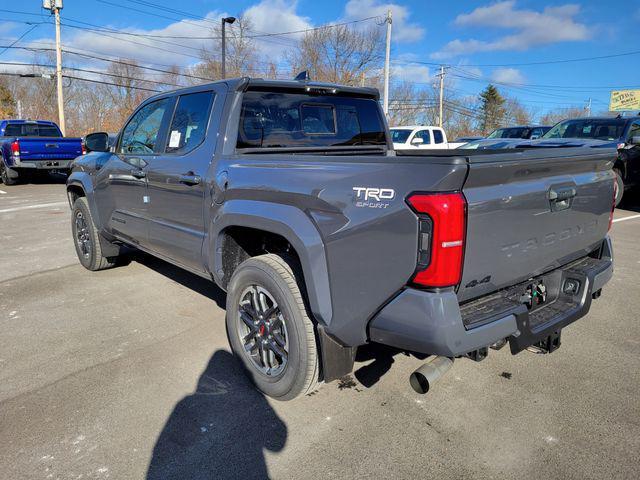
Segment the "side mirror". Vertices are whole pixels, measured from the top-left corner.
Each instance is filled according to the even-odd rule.
[[[93,151],[102,152],[109,152],[109,137],[108,133],[104,132],[96,132],[87,135],[84,140],[85,149],[88,153]]]
[[[532,134],[534,135],[531,135],[530,140],[534,140],[540,138],[540,135],[536,134]]]
[[[424,142],[423,138],[418,137],[414,137],[411,141],[410,143],[413,145],[419,145],[424,143]]]

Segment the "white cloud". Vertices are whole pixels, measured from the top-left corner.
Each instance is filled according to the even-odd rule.
[[[345,19],[349,21],[371,16],[378,16],[385,17],[389,8],[392,12],[392,40],[395,42],[414,42],[422,39],[425,33],[425,29],[415,23],[410,22],[411,15],[407,7],[393,3],[381,3],[376,0],[350,0],[345,6]]]
[[[258,33],[273,33],[295,31],[313,28],[310,18],[296,14],[297,1],[277,0],[264,0],[259,3],[247,9],[244,14],[251,24],[254,31]],[[274,37],[262,37],[255,42],[258,49],[271,60],[276,60],[296,43],[294,42],[301,38],[303,33]]]
[[[525,78],[523,74],[517,69],[511,68],[499,68],[494,70],[491,76],[492,81],[497,83],[512,84],[521,84],[525,83]]]
[[[591,32],[588,26],[579,22],[574,18],[580,13],[580,5],[568,4],[552,7],[546,7],[541,12],[524,9],[517,9],[515,0],[508,0],[487,6],[479,7],[467,14],[461,14],[455,19],[454,24],[461,27],[477,27],[513,30],[515,33],[503,36],[491,41],[473,39],[467,40],[456,39],[446,44],[442,50],[431,55],[432,58],[440,59],[479,52],[504,50],[524,51],[537,46],[569,41],[581,41],[590,38]]]
[[[393,78],[402,81],[407,81],[421,83],[431,83],[433,79],[429,67],[422,65],[408,63],[410,64],[393,65],[392,70],[392,74]]]

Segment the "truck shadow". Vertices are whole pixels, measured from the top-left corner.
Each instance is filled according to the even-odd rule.
[[[141,264],[170,279],[214,301],[221,308],[226,310],[226,293],[213,282],[150,255],[138,251],[134,251],[127,254],[127,259]]]
[[[375,385],[391,368],[394,362],[394,356],[401,355],[411,356],[423,360],[429,356],[405,351],[380,344],[372,343],[366,345],[359,347],[356,356],[356,364],[354,370],[354,376],[364,387],[369,388]],[[359,368],[357,363],[364,363],[369,362]]]
[[[287,427],[270,406],[265,397],[254,388],[243,373],[241,365],[226,351],[220,350],[215,352],[199,379],[195,391],[181,400],[174,408],[156,442],[146,476],[147,480],[244,478],[249,479],[267,479],[269,475],[263,451],[278,452],[285,447],[287,436]]]
[[[127,261],[134,261],[214,301],[221,309],[226,309],[226,293],[213,282],[152,256],[139,251],[131,251],[126,256]],[[400,354],[411,356],[423,360],[428,356],[397,349],[380,344],[371,343],[358,348],[353,374],[364,387],[369,388],[375,385],[391,368],[394,362],[394,357]]]

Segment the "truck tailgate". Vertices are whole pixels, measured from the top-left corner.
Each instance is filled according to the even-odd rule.
[[[20,148],[20,161],[54,160],[60,160],[73,159],[82,154],[82,150],[81,139],[77,138],[41,137],[18,137],[18,141]]]
[[[503,154],[479,154],[469,156],[469,172],[463,190],[468,203],[468,213],[463,274],[458,293],[459,301],[469,300],[528,279],[580,258],[599,246],[607,232],[613,199],[614,179],[611,169],[616,153],[614,149],[567,149],[525,150],[516,154],[512,150]]]

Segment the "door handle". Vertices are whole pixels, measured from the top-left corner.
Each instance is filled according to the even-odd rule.
[[[572,198],[576,196],[577,192],[575,188],[571,187],[569,188],[560,189],[554,190],[553,188],[549,190],[549,200],[552,202],[559,202],[567,200]]]
[[[573,199],[577,193],[577,189],[574,187],[567,187],[563,188],[556,188],[558,189],[550,188],[548,193],[548,197],[550,204],[551,210],[552,212],[565,210],[570,208],[572,204]]]
[[[201,177],[190,172],[191,173],[181,175],[179,181],[183,184],[193,186],[193,185],[197,185],[201,183]]]
[[[146,177],[146,172],[140,169],[132,169],[130,173],[131,173],[132,176],[136,178],[141,179]]]

